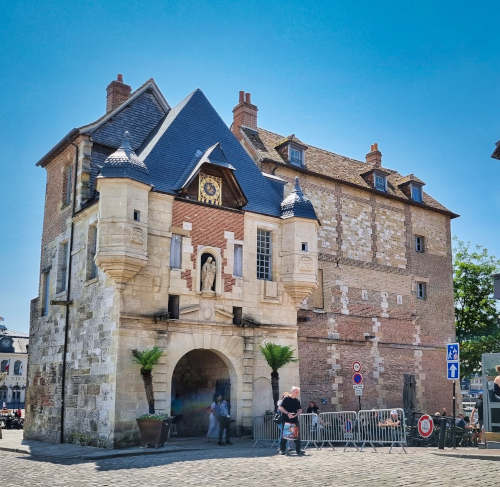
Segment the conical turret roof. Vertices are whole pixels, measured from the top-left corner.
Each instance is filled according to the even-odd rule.
[[[300,178],[296,177],[294,190],[281,202],[281,217],[284,218],[298,217],[318,220],[313,206],[310,200],[306,197],[304,195],[300,186],[299,179]]]

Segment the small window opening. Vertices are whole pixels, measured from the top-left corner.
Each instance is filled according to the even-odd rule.
[[[140,211],[135,209],[134,208],[133,217],[134,221],[140,222]]]
[[[422,196],[422,186],[417,184],[411,184],[411,197],[414,201],[419,202],[421,203],[423,199]]]
[[[375,173],[374,177],[375,189],[385,192],[386,190],[386,176],[376,173]]]
[[[57,288],[56,292],[58,293],[63,292],[66,288],[67,275],[68,257],[68,242],[65,242],[59,245],[58,260]]]
[[[304,154],[303,150],[298,149],[291,146],[289,148],[289,155],[290,163],[294,165],[302,167],[303,165],[303,154]]]
[[[427,295],[426,288],[426,283],[424,282],[418,282],[417,285],[417,298],[425,300]]]
[[[242,323],[242,307],[233,307],[233,324],[237,325],[241,325]]]
[[[233,271],[233,275],[237,277],[242,277],[242,258],[243,246],[240,244],[235,244],[234,247],[234,258]]]
[[[179,317],[179,296],[177,295],[169,295],[168,298],[168,310],[169,318],[172,319],[178,319]]]
[[[307,252],[308,250],[308,243],[306,242],[302,242],[301,245],[301,249],[303,252]]]
[[[425,250],[425,240],[423,236],[416,236],[415,239],[415,248],[416,252],[423,253]]]
[[[43,273],[42,284],[42,307],[41,314],[42,316],[46,316],[48,314],[50,289],[50,271],[46,271]]]
[[[182,235],[173,234],[171,239],[170,254],[170,267],[174,269],[180,269],[182,262]]]

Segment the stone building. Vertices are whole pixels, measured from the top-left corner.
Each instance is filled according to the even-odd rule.
[[[444,345],[455,340],[450,227],[450,220],[457,216],[423,191],[424,182],[412,174],[404,176],[382,164],[382,155],[376,143],[372,145],[364,163],[306,144],[294,135],[285,136],[257,127],[257,106],[251,103],[250,94],[240,92],[239,101],[232,111],[234,116],[231,129],[261,170],[288,182],[299,176],[302,188],[313,204],[320,222],[318,246],[318,289],[302,304],[298,317],[300,372],[303,400],[317,400],[323,410],[357,408],[357,399],[353,393],[352,366],[354,361],[362,362],[364,382],[363,407],[390,407],[403,406],[402,392],[405,373],[415,383],[418,409],[428,412],[451,406],[451,387],[446,378]]]
[[[143,383],[130,351],[157,346],[165,351],[153,375],[156,409],[167,414],[172,409],[189,420],[179,426],[184,434],[204,433],[208,419],[206,410],[216,392],[230,400],[232,417],[240,429],[251,428],[252,418],[272,408],[270,371],[258,348],[268,340],[298,348],[296,318],[299,305],[317,285],[317,247],[319,226],[313,207],[295,180],[284,194],[285,180],[261,172],[199,89],[192,93],[176,106],[171,108],[152,79],[132,93],[120,75],[107,88],[107,113],[92,124],[73,129],[37,163],[46,170],[47,179],[41,252],[39,296],[31,302],[29,383],[25,438],[72,442],[75,434],[85,434],[92,444],[121,446],[137,442],[138,434],[135,419],[148,411]],[[299,382],[299,367],[296,362],[280,370],[281,386],[286,389]]]
[[[25,404],[28,352],[28,335],[8,329],[5,325],[0,324],[0,409],[5,402],[6,408],[15,409],[24,409]]]

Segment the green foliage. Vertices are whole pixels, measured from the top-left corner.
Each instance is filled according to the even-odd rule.
[[[141,366],[141,374],[151,372],[153,368],[157,363],[161,356],[162,356],[163,352],[160,348],[155,346],[155,347],[141,351],[139,351],[136,349],[132,350],[133,357],[135,362]]]
[[[171,419],[171,417],[167,415],[161,414],[145,414],[136,419],[151,419],[161,421],[167,421]]]
[[[493,297],[493,283],[492,274],[500,268],[500,261],[493,256],[488,255],[488,250],[480,246],[471,247],[471,245],[458,240],[454,252],[453,272],[454,288],[455,316],[457,340],[461,343],[461,372],[463,376],[468,376],[480,369],[481,353],[500,352],[500,315]]]
[[[276,344],[271,342],[267,342],[264,346],[260,346],[260,350],[273,372],[277,372],[278,369],[292,362],[296,362],[297,360],[293,355],[295,350],[288,346],[284,346]]]

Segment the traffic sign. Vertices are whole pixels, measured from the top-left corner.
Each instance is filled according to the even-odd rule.
[[[447,379],[450,380],[458,380],[460,377],[459,369],[460,371],[459,362],[457,361],[451,361],[447,362]]]
[[[353,388],[355,392],[355,396],[362,396],[363,391],[364,387],[364,384],[355,384],[354,383]]]
[[[428,415],[423,415],[419,418],[418,423],[418,431],[421,437],[426,438],[428,438],[432,434],[434,427],[433,418]]]
[[[354,374],[353,375],[353,383],[356,384],[361,384],[363,381],[363,375],[358,372]]]
[[[446,360],[449,362],[450,361],[458,361],[459,359],[459,343],[450,343],[452,344],[447,344],[447,356]]]
[[[360,362],[358,361],[354,361],[352,365],[352,368],[354,372],[360,372],[362,368],[362,366]]]

